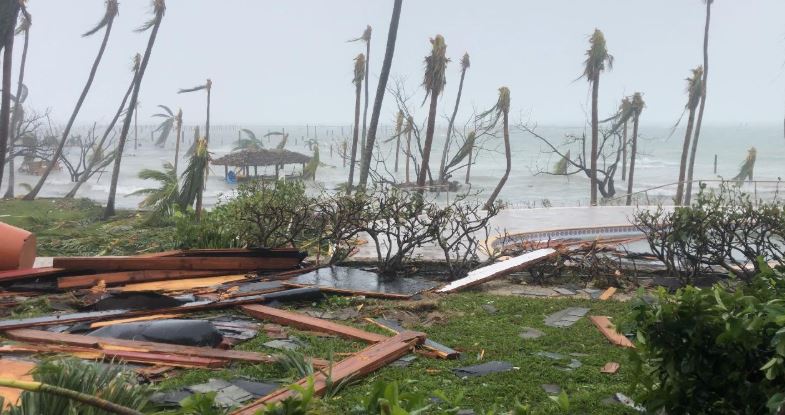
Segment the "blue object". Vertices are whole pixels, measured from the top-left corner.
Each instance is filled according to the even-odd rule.
[[[229,184],[236,184],[237,182],[237,180],[236,175],[234,171],[229,171],[226,176],[226,182]]]

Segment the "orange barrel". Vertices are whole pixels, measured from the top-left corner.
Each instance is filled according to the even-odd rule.
[[[7,270],[32,268],[36,257],[36,238],[34,234],[25,230],[0,222],[0,270]]]

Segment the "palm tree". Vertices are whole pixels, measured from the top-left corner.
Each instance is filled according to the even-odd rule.
[[[622,181],[625,181],[627,177],[628,146],[628,123],[631,116],[627,115],[621,120],[622,136],[622,170],[621,177]],[[631,114],[631,102],[629,97],[624,97],[620,105],[619,112],[623,114]]]
[[[399,110],[396,117],[396,128],[395,132],[396,144],[395,160],[394,171],[396,174],[398,171],[399,162],[400,146],[401,141],[400,139],[402,131],[403,123],[403,111]]]
[[[98,144],[93,150],[92,156],[85,171],[71,190],[65,196],[65,198],[74,198],[80,187],[97,171],[104,168],[114,160],[114,155],[104,155],[104,144],[113,130],[115,125],[126,108],[126,104],[133,90],[140,65],[141,57],[137,52],[133,59],[132,68],[133,74],[132,79],[121,101],[121,103],[114,116],[106,128],[102,137]]]
[[[448,171],[452,168],[459,165],[464,159],[468,158],[468,162],[467,167],[470,167],[471,161],[471,154],[473,150],[476,138],[476,133],[472,130],[468,135],[462,146],[456,154],[445,167],[445,171]]]
[[[206,96],[207,101],[206,106],[206,115],[205,134],[204,138],[207,144],[209,144],[210,130],[210,115],[211,93],[211,89],[212,83],[210,79],[207,79],[205,84],[196,86],[191,88],[184,89],[180,89],[177,94],[187,93],[202,90],[206,90],[207,93]]]
[[[402,5],[402,0],[394,0],[394,5],[387,38],[386,49],[378,84],[366,141],[365,147],[361,149],[362,153],[360,174],[359,181],[359,187],[365,190],[370,169],[370,161],[375,143],[377,130],[382,106],[393,58],[395,47]]]
[[[631,106],[633,114],[633,134],[631,146],[630,165],[628,180],[628,187],[627,192],[626,205],[631,205],[632,191],[633,189],[635,164],[637,152],[637,143],[639,123],[639,118],[645,106],[641,93],[637,92],[633,96],[631,102]]]
[[[412,116],[407,117],[407,124],[406,131],[407,135],[406,148],[406,155],[405,178],[405,183],[410,183],[410,171],[411,149],[411,143],[412,135],[414,128],[414,121]]]
[[[4,49],[2,72],[2,92],[0,100],[0,184],[2,183],[3,169],[4,171],[6,153],[9,141],[11,118],[11,92],[13,45],[15,36],[14,31],[19,10],[19,2],[15,0],[5,1],[0,12],[3,12],[0,28],[0,43]]]
[[[690,142],[695,120],[695,113],[700,101],[702,86],[702,82],[703,68],[699,66],[692,70],[692,76],[687,79],[687,88],[688,100],[685,109],[688,113],[688,119],[681,157],[676,196],[675,203],[678,206],[682,205],[684,194],[684,185],[688,156],[690,149]]]
[[[603,33],[596,28],[589,40],[590,47],[586,52],[586,59],[584,63],[585,68],[582,77],[585,77],[592,87],[592,105],[591,134],[592,132],[590,171],[590,197],[592,206],[597,205],[597,192],[598,188],[597,177],[598,139],[599,134],[598,99],[600,74],[607,69],[612,69],[613,57],[608,53],[605,39]]]
[[[18,26],[15,33],[18,34],[24,33],[24,40],[17,82],[16,94],[14,98],[14,106],[10,124],[10,150],[11,156],[8,161],[9,169],[9,173],[8,188],[3,198],[14,198],[15,171],[13,151],[15,142],[19,139],[19,131],[21,124],[23,113],[22,105],[24,101],[26,93],[26,88],[23,83],[29,42],[29,30],[31,26],[31,16],[27,10],[23,2],[19,2],[22,15]],[[2,169],[4,160],[5,150],[3,150],[0,159],[0,169]],[[0,172],[0,185],[2,182],[2,172]]]
[[[499,88],[499,97],[496,105],[481,116],[493,114],[494,118],[491,128],[495,126],[501,116],[502,117],[506,160],[506,169],[504,174],[500,180],[497,186],[485,204],[485,209],[490,209],[493,205],[501,190],[507,181],[511,168],[511,154],[509,132],[509,124],[508,120],[510,105],[510,91],[506,86]]]
[[[357,151],[358,144],[359,130],[360,104],[361,100],[362,84],[365,73],[366,64],[364,55],[361,52],[355,59],[353,84],[355,85],[355,106],[354,125],[349,168],[349,175],[347,185],[347,192],[351,192],[353,185]]]
[[[303,171],[303,179],[308,179],[315,180],[316,172],[320,164],[319,146],[317,144],[313,146],[313,150],[314,154],[310,161],[304,166]]]
[[[182,139],[182,128],[183,122],[182,113],[182,109],[178,109],[178,112],[175,118],[176,130],[176,146],[174,160],[174,169],[175,177],[177,177],[178,169],[179,156],[181,137]]]
[[[248,129],[240,129],[239,132],[238,139],[234,148],[233,151],[240,150],[258,150],[264,148],[263,141],[259,138],[256,137],[255,133]],[[247,138],[241,138],[243,133]]]
[[[736,181],[736,186],[740,186],[746,180],[752,181],[754,177],[754,168],[756,160],[757,152],[756,147],[752,147],[748,150],[748,154],[744,162],[741,164],[739,173],[735,177],[730,180]]]
[[[463,144],[467,146],[467,157],[468,159],[467,164],[467,168],[465,180],[465,184],[470,184],[470,178],[472,162],[472,156],[474,149],[476,137],[476,131],[471,131],[467,138],[467,143]]]
[[[440,173],[439,182],[441,183],[445,181],[446,177],[446,172],[445,165],[449,149],[451,137],[461,98],[466,71],[470,66],[470,59],[468,53],[465,53],[461,61],[461,75],[454,109],[449,122],[443,150],[440,168]]]
[[[149,36],[147,46],[139,67],[135,80],[134,88],[132,93],[128,107],[130,109],[135,108],[137,103],[143,77],[145,73],[162,19],[166,9],[165,0],[153,0],[153,7],[154,17],[136,30],[142,32],[152,29]],[[115,214],[115,199],[123,151],[126,142],[132,119],[133,111],[128,110],[126,113],[120,136],[117,145],[110,188],[106,207],[104,213],[104,218],[109,218]]]
[[[180,191],[178,204],[183,210],[195,204],[195,217],[197,222],[200,221],[202,208],[202,199],[207,170],[209,166],[209,154],[207,150],[207,142],[205,138],[201,138],[196,142],[194,151],[185,170],[182,175],[182,186]]]
[[[154,217],[167,216],[171,215],[178,200],[178,181],[174,167],[171,163],[165,162],[163,171],[148,169],[141,170],[138,174],[139,178],[145,180],[154,180],[160,183],[160,187],[156,188],[147,188],[138,190],[129,194],[128,196],[139,195],[145,195],[145,197],[139,204],[139,208],[152,208],[154,213]]]
[[[163,118],[163,120],[153,132],[160,132],[154,144],[159,147],[164,147],[169,136],[176,122],[177,115],[168,107],[164,105],[158,105],[164,112],[154,114],[153,117]]]
[[[372,27],[368,25],[362,35],[358,38],[350,40],[352,42],[357,41],[361,41],[365,42],[366,46],[364,76],[365,87],[364,90],[364,104],[362,124],[361,147],[362,149],[366,145],[367,131],[367,117],[369,97],[369,72],[370,50],[370,44],[372,32]]]
[[[24,198],[26,200],[32,200],[36,198],[53,168],[61,157],[64,145],[70,135],[70,131],[90,89],[106,47],[113,25],[114,20],[118,13],[118,4],[117,0],[106,0],[106,8],[104,16],[100,22],[92,29],[84,34],[83,38],[98,32],[100,29],[105,28],[103,39],[93,63],[87,80],[80,95],[69,119],[64,129],[59,143],[47,167],[39,180],[35,186]]]
[[[446,56],[446,45],[444,39],[441,35],[436,35],[431,41],[432,47],[431,54],[425,57],[425,74],[422,86],[426,89],[425,101],[430,96],[430,105],[425,139],[420,169],[417,183],[418,187],[418,193],[422,194],[424,192],[425,182],[429,168],[429,161],[435,127],[435,121],[437,114],[437,110],[438,96],[443,90],[446,83],[445,72],[447,64],[449,60]]]
[[[703,0],[706,5],[706,10],[704,31],[703,52],[703,70],[701,98],[696,122],[688,170],[686,188],[684,199],[684,204],[689,205],[691,200],[693,176],[695,159],[702,123],[706,100],[707,88],[708,64],[708,45],[710,24],[711,12],[711,6],[714,0]]]

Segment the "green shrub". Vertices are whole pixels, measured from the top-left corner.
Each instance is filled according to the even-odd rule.
[[[745,414],[776,413],[784,401],[785,378],[785,275],[769,267],[761,260],[757,266],[763,271],[747,284],[733,290],[717,285],[710,289],[701,289],[688,286],[671,295],[660,289],[656,294],[656,301],[640,299],[633,304],[631,324],[628,328],[637,332],[637,349],[632,352],[632,360],[643,404],[652,412],[664,409],[669,414]]]

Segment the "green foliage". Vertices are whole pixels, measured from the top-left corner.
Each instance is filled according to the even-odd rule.
[[[182,174],[182,185],[179,196],[178,203],[183,210],[193,205],[198,196],[200,195],[203,189],[209,166],[209,154],[207,150],[207,143],[205,139],[201,138],[194,143],[194,151],[191,155],[185,170]]]
[[[400,392],[398,382],[388,382],[379,381],[373,385],[370,395],[362,405],[355,408],[353,412],[356,415],[415,415],[424,413],[431,408],[426,394],[422,392]]]
[[[141,410],[146,406],[149,393],[148,388],[138,385],[133,374],[116,365],[103,365],[93,362],[87,362],[76,359],[55,359],[42,361],[33,372],[34,380],[47,384],[64,388],[95,396],[132,409]],[[103,415],[108,413],[95,407],[86,405],[63,397],[50,394],[24,391],[21,396],[19,405],[8,409],[8,415]]]
[[[315,398],[314,385],[314,381],[313,377],[308,377],[306,385],[304,387],[297,384],[292,384],[289,388],[297,394],[290,396],[278,403],[269,405],[263,410],[256,415],[306,415],[314,413],[313,402]]]
[[[152,208],[153,212],[151,219],[159,219],[172,214],[178,201],[178,183],[173,164],[166,162],[163,167],[163,171],[148,169],[141,170],[138,174],[139,179],[157,181],[161,186],[157,188],[147,188],[138,190],[127,195],[129,196],[140,195],[145,195],[145,197],[139,204],[139,208]]]
[[[653,413],[664,409],[667,413],[714,414],[758,414],[767,412],[776,413],[785,401],[782,391],[785,387],[785,302],[785,274],[770,268],[760,260],[760,273],[747,285],[731,290],[718,285],[710,289],[687,287],[670,296],[661,288],[654,303],[638,299],[633,305],[630,325],[637,333],[637,348],[631,353],[638,386],[642,389],[643,404]]]
[[[189,210],[185,212],[175,212],[173,218],[175,226],[177,245],[180,248],[198,249],[201,248],[232,248],[245,246],[238,237],[238,232],[236,227],[236,223],[228,218],[225,210],[220,206],[218,206],[211,211],[205,212],[199,222],[195,222],[193,210]]]
[[[203,394],[194,394],[184,399],[179,403],[180,407],[178,409],[170,411],[155,413],[158,415],[225,415],[229,413],[228,409],[218,408],[215,405],[215,398],[218,392],[210,392]]]

